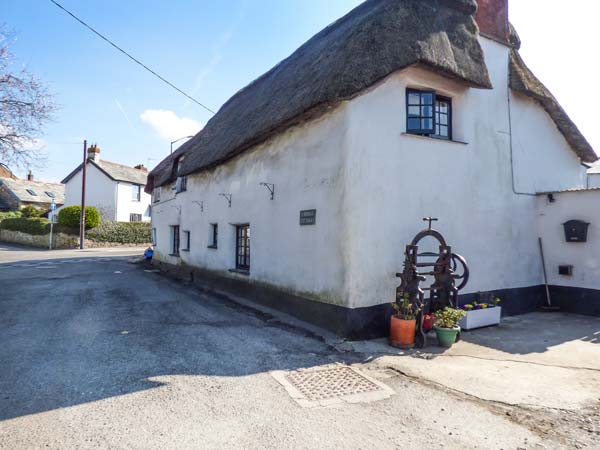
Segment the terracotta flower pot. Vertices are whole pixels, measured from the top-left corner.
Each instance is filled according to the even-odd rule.
[[[392,316],[390,324],[390,334],[389,339],[392,346],[400,348],[412,348],[414,345],[416,329],[416,320],[406,320],[402,319],[397,316]]]

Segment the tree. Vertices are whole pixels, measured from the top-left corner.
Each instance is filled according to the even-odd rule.
[[[19,70],[13,68],[14,56],[9,50],[9,46],[12,36],[7,32],[5,27],[0,24],[0,161],[19,167],[23,167],[39,163],[41,156],[39,149],[35,149],[35,142],[41,136],[44,125],[50,120],[55,108],[52,97],[45,86],[32,74],[24,68]]]

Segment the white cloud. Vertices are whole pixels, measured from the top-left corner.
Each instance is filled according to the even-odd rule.
[[[188,135],[194,135],[202,129],[203,125],[199,122],[193,119],[186,117],[179,117],[174,111],[157,109],[147,109],[140,114],[140,119],[151,126],[160,137],[168,141],[172,141]]]

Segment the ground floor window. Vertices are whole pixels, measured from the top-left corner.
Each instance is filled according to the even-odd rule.
[[[156,228],[152,228],[152,242],[155,247],[157,244],[157,232]]]
[[[210,225],[209,248],[216,249],[218,244],[218,224],[216,223],[211,223]]]
[[[250,268],[250,227],[248,224],[236,226],[236,269],[248,271]]]
[[[172,241],[171,239],[172,245],[172,249],[171,254],[176,256],[179,255],[180,249],[180,227],[177,225],[171,227]]]
[[[191,245],[190,238],[190,231],[183,231],[183,238],[182,247],[182,251],[190,251],[190,243]]]
[[[142,214],[131,213],[130,216],[130,222],[141,222],[142,220]]]

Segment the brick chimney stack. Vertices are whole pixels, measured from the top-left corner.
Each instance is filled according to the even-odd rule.
[[[34,181],[34,176],[31,170],[29,170],[27,176],[27,181]]]
[[[98,163],[100,159],[99,154],[100,156],[100,148],[96,145],[98,144],[93,144],[89,147],[88,152],[88,161],[92,161],[96,163]]]
[[[139,164],[139,165],[134,166],[134,168],[140,170],[144,172],[148,172],[148,170],[143,164]]]
[[[477,0],[478,7],[476,15],[476,21],[479,27],[481,34],[485,36],[499,41],[505,43],[509,43],[509,29],[508,6],[508,0]]]

